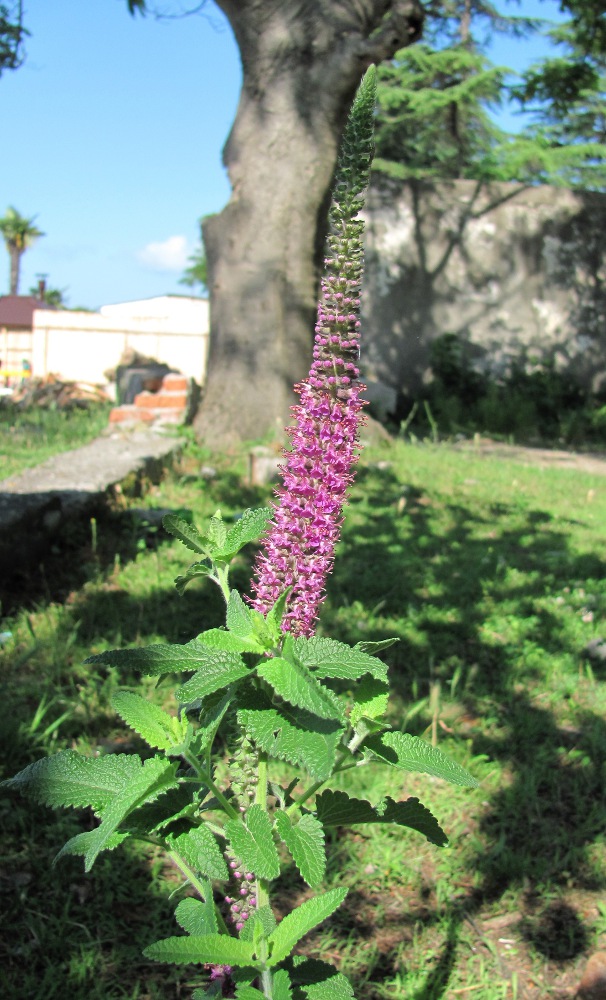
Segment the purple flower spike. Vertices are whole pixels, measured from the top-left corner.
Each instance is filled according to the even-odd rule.
[[[343,141],[330,214],[330,228],[317,317],[312,365],[307,379],[295,389],[301,400],[293,409],[295,425],[288,429],[292,449],[284,453],[283,484],[278,490],[271,526],[255,565],[253,607],[266,614],[286,588],[292,588],[282,620],[282,629],[296,636],[312,636],[341,528],[342,512],[358,451],[358,434],[364,402],[360,398],[364,386],[359,383],[359,306],[362,270],[362,244],[363,222],[357,218],[363,203],[360,196],[367,184],[373,147],[374,76],[368,74],[358,92]],[[343,305],[352,311],[344,314]]]

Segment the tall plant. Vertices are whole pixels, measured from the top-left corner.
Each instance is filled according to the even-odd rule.
[[[434,775],[460,785],[477,784],[465,770],[424,741],[393,729],[383,720],[388,698],[387,667],[377,656],[395,640],[349,645],[315,634],[315,621],[332,561],[356,449],[361,409],[358,355],[362,223],[358,217],[371,163],[376,73],[371,68],[358,89],[343,141],[330,216],[330,230],[311,372],[299,388],[291,450],[284,455],[284,483],[272,508],[246,512],[230,527],[216,513],[202,533],[175,515],[165,517],[164,527],[199,557],[176,583],[180,593],[194,577],[207,577],[220,587],[226,606],[225,627],[208,630],[184,645],[163,645],[103,652],[88,661],[136,669],[145,675],[192,674],[175,692],[181,710],[176,718],[129,690],[115,695],[114,709],[156,752],[144,760],[134,754],[85,757],[69,749],[31,765],[7,783],[48,806],[92,806],[100,825],[71,839],[60,852],[82,855],[87,872],[100,854],[133,837],[161,847],[184,877],[187,892],[174,913],[184,933],[148,945],[144,954],[157,961],[204,966],[194,997],[235,997],[239,1000],[346,1000],[354,995],[346,976],[330,965],[292,954],[304,935],[333,914],[348,894],[346,885],[319,892],[326,871],[325,831],[333,826],[391,823],[415,830],[438,846],[447,840],[434,816],[414,797],[399,802],[387,796],[374,804],[330,787],[333,777],[359,766],[387,766]],[[314,894],[278,922],[272,907],[272,894],[285,859],[291,858]],[[229,564],[241,547],[265,535],[257,562],[253,599],[247,603],[229,584]],[[230,756],[229,768],[217,767],[212,750],[220,733]],[[294,768],[294,777],[284,785],[285,762]]]
[[[17,295],[19,286],[21,258],[26,250],[40,237],[45,234],[34,225],[34,218],[27,218],[23,216],[13,207],[9,207],[4,216],[0,218],[0,233],[4,239],[10,260],[10,279],[9,286],[11,295]]]

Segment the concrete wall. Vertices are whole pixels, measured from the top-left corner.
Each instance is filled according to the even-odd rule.
[[[104,372],[117,366],[125,349],[129,348],[165,363],[202,384],[205,378],[209,324],[207,300],[165,296],[153,299],[102,307],[99,313],[41,310],[35,310],[32,340],[32,364],[35,377],[54,373],[67,380],[85,381],[100,384],[106,382]]]
[[[475,368],[497,374],[506,372],[512,361],[525,353],[530,366],[535,360],[552,361],[558,368],[570,370],[590,385],[606,382],[606,196],[551,188],[504,184],[483,185],[468,181],[434,183],[393,181],[375,177],[367,201],[366,269],[363,302],[363,374],[399,390],[416,390],[429,376],[429,347],[434,338],[452,332],[462,337]]]

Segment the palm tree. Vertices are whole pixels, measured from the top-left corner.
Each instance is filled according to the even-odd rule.
[[[28,219],[20,214],[14,207],[9,207],[4,216],[0,218],[0,232],[4,239],[10,258],[10,295],[18,295],[20,263],[23,254],[37,239],[45,234],[33,225],[34,217]]]

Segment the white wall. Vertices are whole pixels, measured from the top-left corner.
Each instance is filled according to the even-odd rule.
[[[167,364],[202,384],[205,376],[207,354],[209,319],[207,300],[166,296],[153,299],[102,307],[99,313],[44,310],[35,310],[32,340],[32,364],[34,376],[45,376],[52,373],[63,379],[104,384],[104,372],[117,366],[125,349],[129,348]]]

